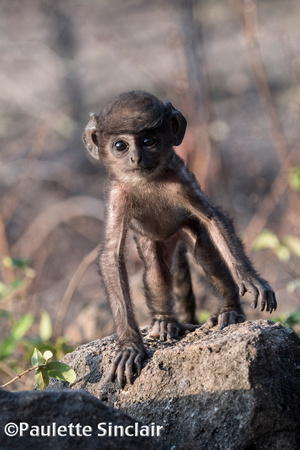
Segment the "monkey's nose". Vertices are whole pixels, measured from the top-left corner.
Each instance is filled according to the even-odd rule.
[[[140,155],[131,155],[130,159],[133,165],[135,165],[137,168],[140,164],[142,159]]]

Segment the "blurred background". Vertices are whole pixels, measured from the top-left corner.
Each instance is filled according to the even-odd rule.
[[[197,176],[202,187],[214,202],[222,205],[234,219],[236,228],[258,270],[276,290],[279,309],[272,315],[251,310],[249,299],[244,301],[247,318],[272,318],[299,331],[300,315],[300,150],[299,104],[300,96],[300,3],[296,0],[166,0],[162,2],[141,0],[0,0],[1,89],[0,120],[1,137],[0,166],[0,384],[28,366],[33,347],[51,349],[58,360],[70,348],[114,332],[111,315],[97,271],[96,257],[104,234],[106,174],[104,168],[90,159],[81,139],[90,112],[97,112],[114,96],[125,90],[140,89],[148,91],[165,101],[170,100],[188,118],[188,128],[184,142],[177,150]],[[131,284],[139,325],[149,322],[141,285],[141,265],[135,250],[129,245],[129,268]],[[199,275],[194,272],[193,279],[201,318],[215,310],[216,303],[205,283],[198,287]],[[28,387],[28,381],[22,378],[18,388]]]

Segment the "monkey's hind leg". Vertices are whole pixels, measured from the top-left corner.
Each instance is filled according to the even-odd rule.
[[[187,256],[187,247],[184,242],[180,241],[177,246],[175,253],[173,268],[173,292],[175,303],[175,307],[177,308],[179,316],[184,323],[193,324],[199,324],[195,314],[196,308],[196,302],[193,290],[189,262]]]
[[[143,236],[137,235],[135,238],[140,256],[144,264],[145,270],[143,279],[144,283],[146,300],[152,319],[152,330],[150,335],[164,341],[169,338],[176,338],[187,331],[192,331],[197,327],[194,325],[185,325],[180,323],[177,318],[173,309],[172,278],[170,270],[174,252],[178,239],[174,238],[166,242],[158,242]]]
[[[201,264],[206,275],[212,284],[219,297],[220,305],[217,313],[208,319],[207,324],[212,327],[218,324],[220,329],[221,329],[231,324],[244,322],[246,318],[240,302],[239,289],[232,277],[230,272],[222,258],[218,250],[213,244],[206,230],[201,228],[201,231],[199,232],[195,248],[195,255],[197,263]]]

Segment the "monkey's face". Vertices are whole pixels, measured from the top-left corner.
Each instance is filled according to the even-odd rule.
[[[181,144],[186,128],[186,119],[169,101],[165,104],[154,96],[142,91],[130,91],[119,95],[106,106],[99,115],[92,114],[83,135],[84,142],[91,155],[97,159],[101,159],[108,169],[110,177],[123,182],[132,183],[153,179],[163,173],[168,164],[170,158],[174,152],[173,147]]]
[[[104,161],[111,177],[120,181],[134,183],[139,181],[152,179],[159,175],[165,168],[170,158],[174,151],[172,146],[172,142],[168,138],[168,133],[165,133],[161,130],[156,128],[155,130],[144,130],[142,133],[132,134],[123,133],[118,135],[113,135],[108,138],[103,153],[105,154]]]

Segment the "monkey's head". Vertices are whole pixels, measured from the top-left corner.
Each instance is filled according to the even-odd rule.
[[[182,142],[186,128],[186,119],[170,102],[164,103],[154,96],[142,91],[130,91],[121,94],[114,99],[101,111],[99,115],[91,114],[83,136],[83,140],[88,150],[93,157],[104,162],[111,178],[126,182],[132,182],[152,178],[163,172],[174,152],[173,146],[178,146]]]

